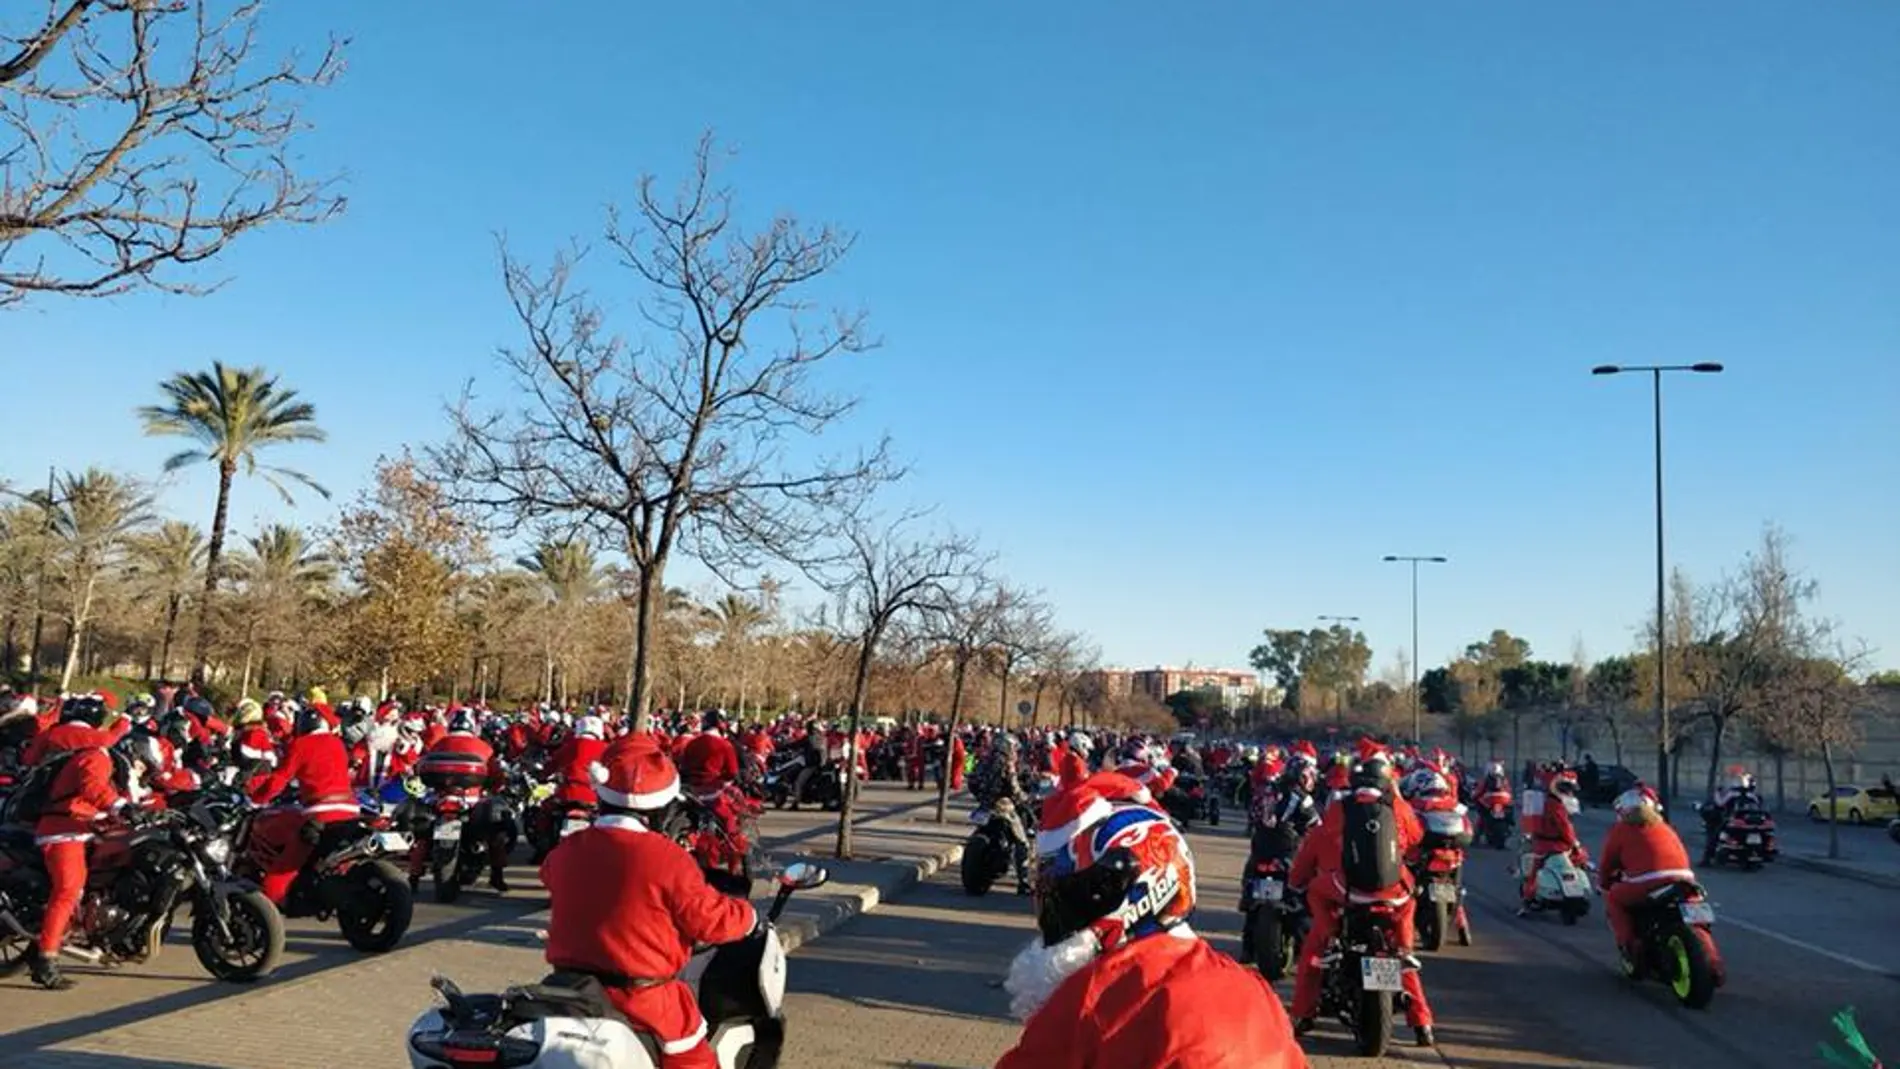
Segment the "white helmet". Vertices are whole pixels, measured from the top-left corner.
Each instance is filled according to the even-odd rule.
[[[605,739],[605,728],[602,719],[597,716],[588,715],[576,718],[574,729],[574,734],[578,737],[598,739]]]
[[[1619,817],[1640,808],[1656,808],[1656,800],[1646,787],[1637,786],[1626,790],[1618,795],[1613,802],[1613,808]]]
[[[1085,756],[1093,752],[1093,740],[1085,733],[1077,731],[1071,733],[1068,737],[1068,743],[1071,750]]]

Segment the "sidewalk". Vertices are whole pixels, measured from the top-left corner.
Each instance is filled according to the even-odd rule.
[[[497,917],[473,931],[356,960],[345,966],[102,1030],[34,1052],[0,1056],[5,1069],[329,1069],[339,1064],[361,1069],[407,1069],[402,1042],[413,1019],[435,1000],[428,981],[440,973],[468,991],[491,991],[545,975],[537,933],[548,921],[544,910]],[[941,826],[920,822],[931,810],[906,804],[917,797],[879,794],[875,801],[888,811],[855,825],[856,861],[828,858],[835,821],[830,814],[811,814],[818,823],[767,837],[777,861],[809,860],[828,868],[832,880],[822,888],[794,896],[778,926],[788,952],[910,888],[958,859],[966,828],[952,820]],[[757,905],[768,906],[775,888],[760,881]],[[771,823],[783,826],[797,817],[775,814]]]
[[[1900,889],[1900,845],[1891,840],[1884,827],[1839,825],[1840,858],[1828,859],[1828,829],[1825,823],[1816,823],[1799,814],[1780,814],[1776,817],[1778,841],[1781,849],[1779,864],[1892,889]],[[1578,830],[1593,853],[1599,848],[1614,816],[1608,809],[1588,809],[1576,819]],[[1699,818],[1690,810],[1676,824],[1693,856],[1698,858],[1703,845],[1703,829]]]

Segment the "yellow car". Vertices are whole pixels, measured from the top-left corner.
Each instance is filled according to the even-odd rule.
[[[1839,785],[1834,790],[1834,813],[1842,820],[1850,824],[1880,823],[1900,816],[1900,802],[1892,791],[1878,787],[1872,788],[1850,785]],[[1829,795],[1824,791],[1810,799],[1807,808],[1809,819],[1817,821],[1826,821],[1829,817]]]

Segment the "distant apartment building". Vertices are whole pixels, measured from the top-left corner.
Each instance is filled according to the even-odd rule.
[[[1239,706],[1260,689],[1257,675],[1249,670],[1186,668],[1159,666],[1146,669],[1099,669],[1092,673],[1105,697],[1116,698],[1142,692],[1160,703],[1178,692],[1211,688],[1221,691],[1228,705]]]

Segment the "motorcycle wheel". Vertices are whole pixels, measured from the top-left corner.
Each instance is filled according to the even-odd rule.
[[[1566,899],[1560,908],[1562,923],[1566,926],[1574,926],[1577,922],[1587,911],[1587,901],[1579,899]]]
[[[233,939],[227,944],[217,927],[214,910],[206,902],[203,908],[193,908],[191,940],[198,961],[214,979],[226,982],[250,982],[274,972],[284,952],[285,940],[284,922],[276,907],[259,890],[231,895],[227,900],[229,928]]]
[[[1389,1042],[1393,1017],[1393,998],[1390,992],[1376,991],[1360,991],[1359,1006],[1354,1020],[1356,1049],[1360,1055],[1372,1058],[1383,1057]]]
[[[394,948],[409,927],[413,911],[413,898],[403,873],[386,860],[354,865],[347,878],[346,899],[337,908],[337,918],[341,932],[352,948],[369,953],[382,953]]]
[[[1684,926],[1677,926],[1668,934],[1662,953],[1672,969],[1668,982],[1672,992],[1682,1005],[1691,1009],[1705,1009],[1711,1002],[1717,986],[1713,966],[1702,940]]]
[[[1282,932],[1278,910],[1270,907],[1257,908],[1252,930],[1252,947],[1255,964],[1261,975],[1270,983],[1279,981],[1285,975],[1287,962],[1287,941]]]
[[[1446,931],[1451,925],[1450,908],[1448,903],[1436,901],[1427,901],[1428,908],[1418,915],[1418,936],[1422,949],[1428,952],[1436,952],[1441,949]]]
[[[456,866],[453,858],[443,859],[439,858],[433,861],[431,868],[434,901],[441,904],[453,904],[459,896],[461,886],[457,878]]]
[[[966,894],[975,897],[984,896],[991,888],[995,879],[990,861],[991,847],[986,837],[979,833],[973,835],[965,843],[960,863],[960,879]]]

